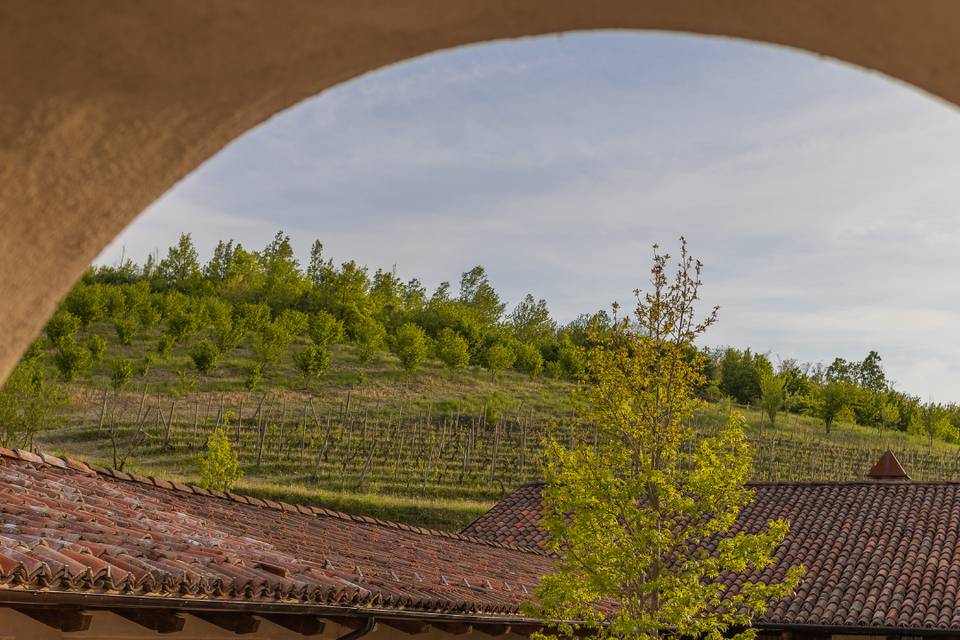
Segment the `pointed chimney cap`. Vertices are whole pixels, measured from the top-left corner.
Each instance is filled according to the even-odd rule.
[[[894,480],[910,480],[910,476],[906,472],[892,451],[888,448],[868,474],[868,477],[875,479]]]

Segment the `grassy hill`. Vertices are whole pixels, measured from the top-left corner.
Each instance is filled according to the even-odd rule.
[[[451,371],[430,360],[416,373],[405,373],[393,355],[381,352],[362,364],[352,346],[333,345],[330,371],[307,388],[286,360],[267,372],[258,391],[245,390],[242,362],[249,356],[241,349],[191,388],[176,372],[190,367],[186,349],[180,346],[136,377],[126,392],[110,392],[108,363],[96,364],[81,381],[71,384],[62,427],[39,435],[39,448],[141,473],[189,481],[196,479],[195,457],[213,428],[227,416],[231,441],[240,454],[245,475],[236,490],[263,497],[301,502],[454,530],[462,527],[519,484],[539,476],[541,441],[549,429],[561,438],[592,438],[591,431],[575,423],[567,400],[572,387],[568,382],[507,371],[495,376],[477,367]],[[774,428],[766,425],[754,409],[739,407],[748,419],[756,480],[855,479],[863,476],[887,446],[892,446],[914,478],[957,478],[960,472],[957,446],[900,433],[840,423],[827,435],[819,419],[785,414]],[[154,346],[157,336],[145,331],[129,346],[111,344],[110,351],[136,361]],[[707,433],[724,420],[732,407],[721,403],[705,407],[696,417],[696,428]],[[90,330],[109,339],[112,327],[98,324]]]

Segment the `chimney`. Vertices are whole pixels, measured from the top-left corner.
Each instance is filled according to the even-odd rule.
[[[911,479],[902,466],[892,451],[888,448],[868,474],[868,477],[877,480],[909,480]]]

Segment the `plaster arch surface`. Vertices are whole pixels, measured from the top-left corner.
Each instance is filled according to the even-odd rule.
[[[0,377],[1,381],[86,266],[136,215],[178,181],[241,134],[279,112],[334,85],[371,70],[432,51],[489,40],[594,29],[651,29],[734,37],[804,49],[885,73],[960,105],[960,3],[949,0],[583,0],[83,0],[0,0]]]

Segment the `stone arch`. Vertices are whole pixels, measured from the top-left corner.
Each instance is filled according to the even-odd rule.
[[[96,254],[147,205],[236,137],[279,112],[334,85],[371,70],[429,52],[489,40],[594,29],[651,29],[734,37],[804,49],[885,73],[957,104],[960,97],[960,4],[939,0],[788,0],[773,3],[766,0],[375,0],[349,2],[310,0],[165,0],[62,2],[55,0],[9,0],[0,7],[0,295],[0,381],[61,299]]]

